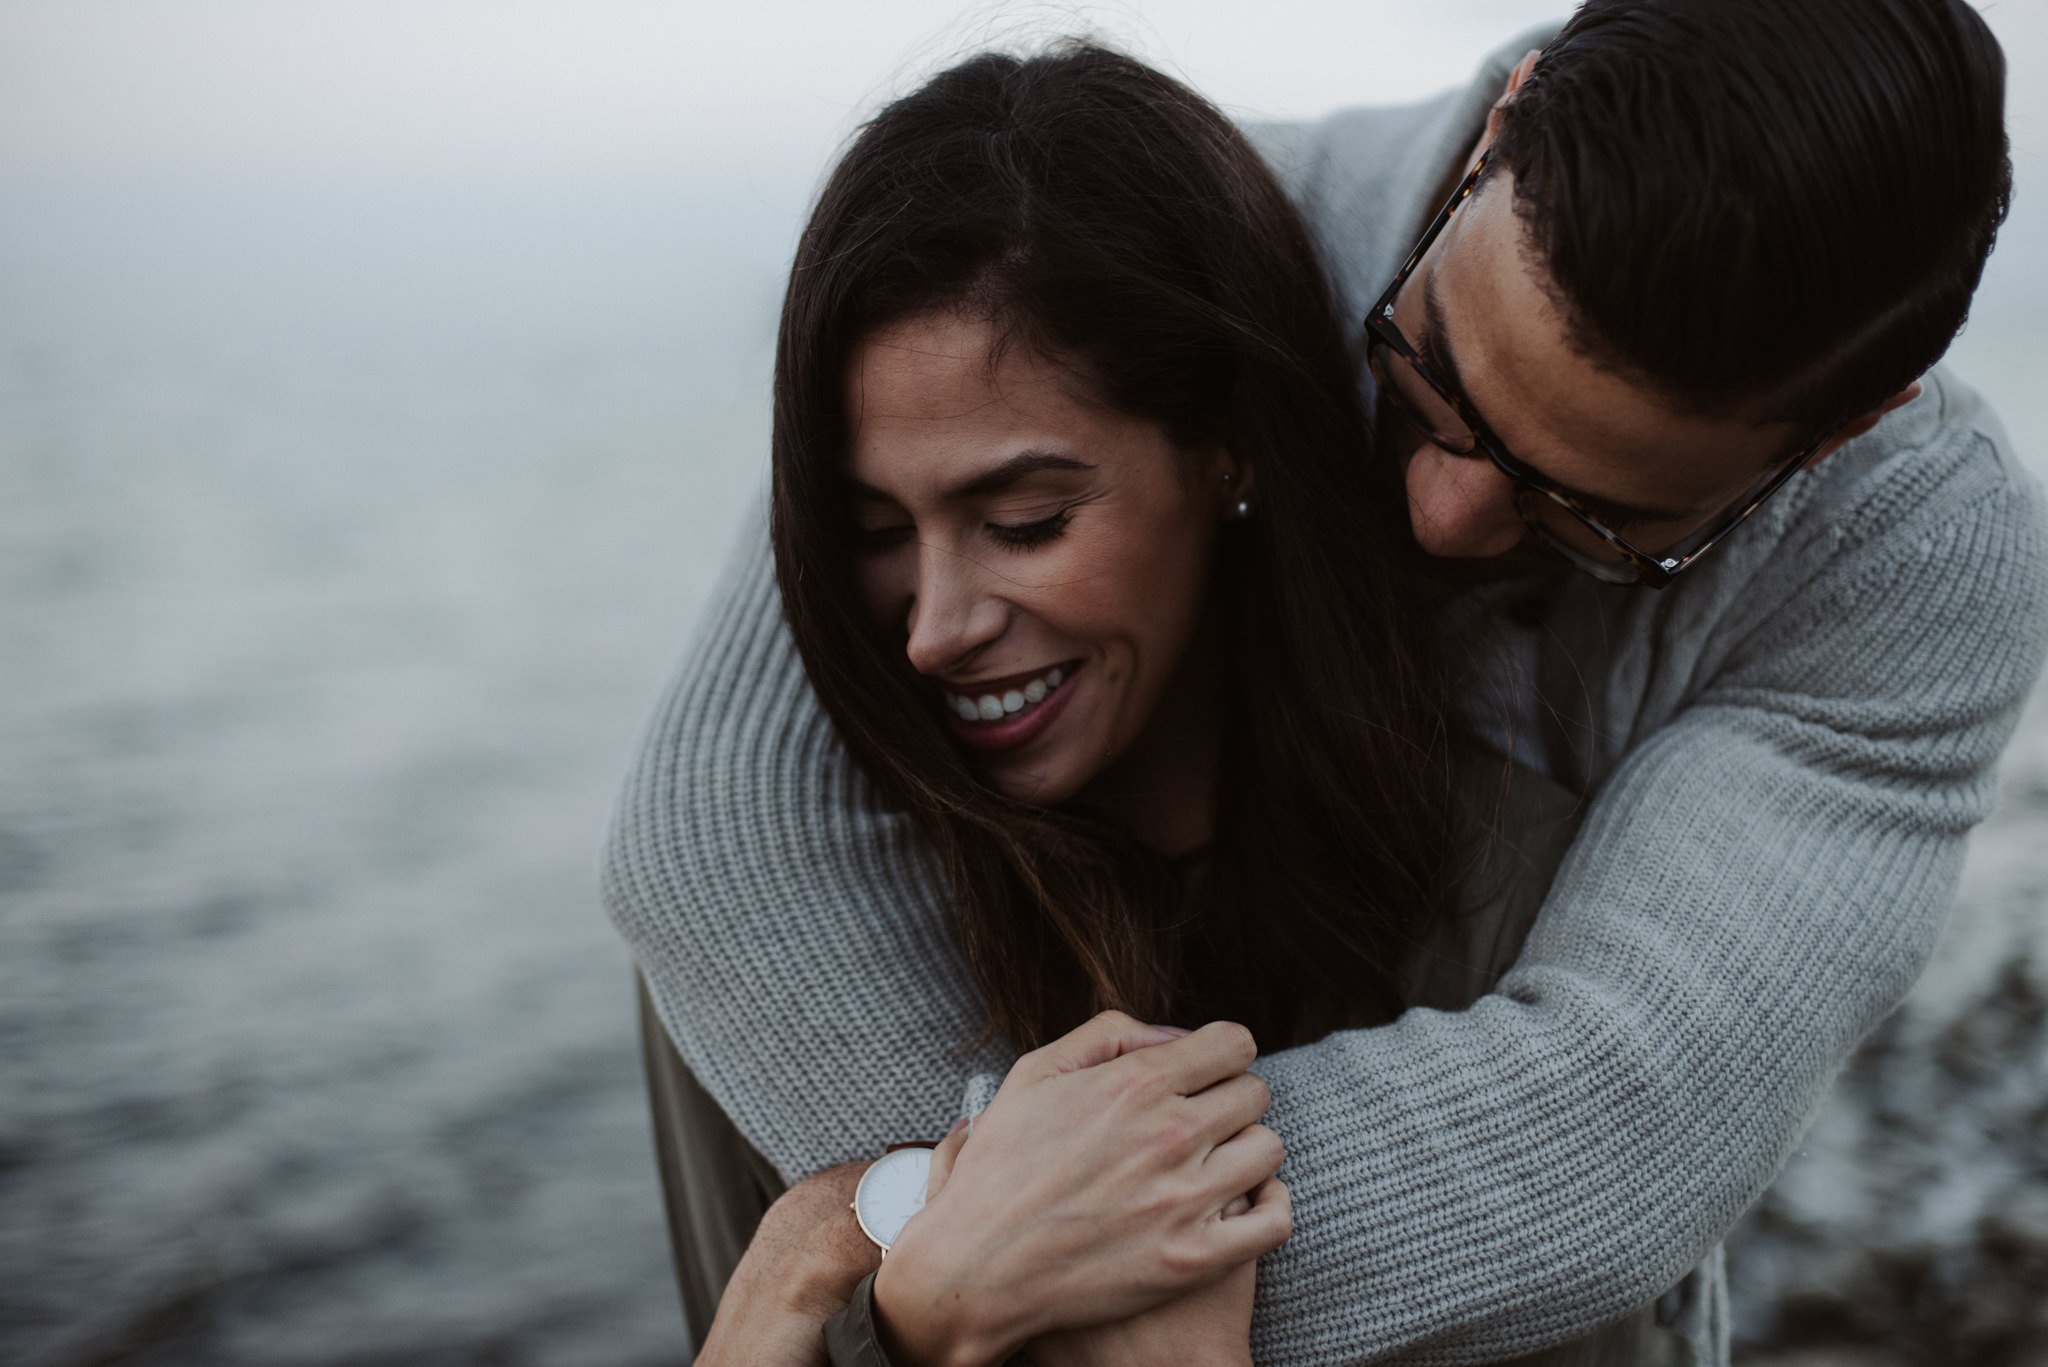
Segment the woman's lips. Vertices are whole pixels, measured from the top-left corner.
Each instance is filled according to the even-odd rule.
[[[963,694],[945,691],[949,722],[955,735],[972,747],[985,750],[1008,750],[1026,745],[1043,733],[1063,710],[1073,691],[1072,684],[1080,666],[1072,662],[1052,669],[1021,686],[1002,690],[976,689]],[[1005,715],[999,720],[968,720],[960,713],[978,703],[977,713],[986,713],[991,698],[1000,705],[1011,692],[1017,694],[1024,705],[1012,715]],[[1041,701],[1030,699],[1028,689],[1031,682],[1042,682],[1047,685]]]

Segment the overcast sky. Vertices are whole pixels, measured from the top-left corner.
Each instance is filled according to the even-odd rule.
[[[1348,103],[1421,95],[1460,79],[1484,49],[1559,8],[1541,0],[1439,0],[1404,6],[1369,0],[1244,5],[1233,0],[1174,0],[1168,3],[962,5],[956,0],[765,0],[712,4],[621,0],[0,0],[0,164],[17,171],[290,173],[307,163],[377,174],[545,174],[730,163],[827,147],[853,114],[906,67],[1013,30],[1098,30],[1176,66],[1219,100],[1272,113],[1305,114]]]
[[[821,169],[860,114],[944,60],[1015,32],[1098,32],[1180,73],[1236,113],[1304,117],[1348,104],[1411,99],[1464,81],[1484,52],[1566,9],[1552,0],[1119,0],[1109,3],[961,3],[957,0],[762,0],[709,4],[681,0],[0,0],[0,257],[61,249],[346,251],[366,244],[433,243],[442,251],[578,242],[647,249],[724,237],[739,250],[780,261]],[[2048,181],[2048,3],[2000,0],[1984,7],[2012,59],[2011,118],[2023,206],[2005,236],[2005,275],[2048,298],[2048,213],[2035,213],[2033,186]]]
[[[352,187],[556,181],[591,184],[820,164],[859,110],[931,61],[1015,28],[1101,31],[1176,69],[1231,108],[1275,115],[1311,115],[1343,104],[1408,99],[1462,80],[1486,49],[1564,9],[1552,0],[1287,0],[1120,0],[1116,3],[962,5],[956,0],[759,0],[710,4],[670,0],[0,0],[0,191],[111,184],[348,182]],[[2040,71],[2048,56],[2048,7],[2037,0],[2002,0],[1985,8],[2013,57],[2015,135],[2034,154],[2048,128]]]

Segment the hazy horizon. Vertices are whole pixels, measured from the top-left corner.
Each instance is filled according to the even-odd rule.
[[[1308,118],[1345,105],[1409,100],[1461,83],[1490,48],[1568,10],[1547,0],[1298,1],[1253,9],[1224,1],[974,4],[911,0],[849,6],[818,0],[770,0],[742,7],[615,0],[263,3],[259,0],[188,0],[172,9],[138,0],[0,0],[0,262],[84,255],[330,259],[427,253],[616,251],[737,244],[750,254],[779,260],[820,172],[859,115],[948,57],[1022,36],[1093,31],[1177,72],[1241,118]],[[2021,193],[2006,240],[2000,275],[2048,298],[2048,215],[2036,213],[2029,188],[2048,151],[2048,7],[2003,1],[1982,7],[2009,52],[2011,125]]]

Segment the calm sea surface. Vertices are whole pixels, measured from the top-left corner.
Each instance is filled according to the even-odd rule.
[[[47,262],[0,277],[0,1363],[656,1363],[686,1356],[661,1223],[637,1058],[628,959],[597,906],[593,865],[615,784],[719,558],[762,478],[774,269],[739,258],[711,281],[632,262],[382,263],[326,275],[298,266]]]
[[[638,1070],[627,958],[596,905],[593,864],[611,796],[647,711],[763,475],[768,351],[783,243],[772,235],[678,258],[371,262],[352,267],[74,259],[0,263],[0,1361],[23,1364],[640,1364],[683,1358]],[[2043,333],[2024,317],[1969,342],[2025,445],[2045,451]],[[2039,847],[2033,822],[2006,822],[1997,840]]]

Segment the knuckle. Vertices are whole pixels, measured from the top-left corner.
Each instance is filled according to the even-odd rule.
[[[1124,1056],[1119,1061],[1127,1078],[1129,1089],[1149,1097],[1164,1089],[1168,1081],[1168,1063],[1158,1056],[1158,1050],[1145,1050]]]
[[[1219,1022],[1224,1032],[1224,1041],[1233,1054],[1241,1056],[1247,1064],[1257,1057],[1258,1052],[1255,1037],[1249,1028],[1237,1022]]]
[[[1170,1112],[1155,1123],[1150,1137],[1152,1150],[1170,1160],[1178,1160],[1192,1150],[1199,1136],[1199,1128],[1193,1117],[1181,1112]]]
[[[1275,1133],[1263,1126],[1250,1126],[1235,1137],[1233,1144],[1241,1160],[1257,1171],[1261,1181],[1276,1174],[1285,1156],[1284,1147]]]
[[[1159,1257],[1161,1269],[1169,1280],[1178,1283],[1199,1279],[1208,1271],[1208,1260],[1198,1245],[1184,1238],[1168,1240],[1160,1251]]]

